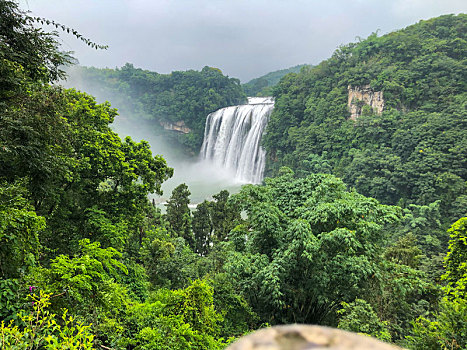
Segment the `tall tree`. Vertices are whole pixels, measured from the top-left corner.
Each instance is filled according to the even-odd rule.
[[[449,243],[449,250],[445,260],[446,273],[443,277],[448,281],[448,292],[465,299],[467,298],[467,217],[463,217],[454,223],[448,231],[450,233],[451,239]]]
[[[201,203],[197,205],[196,209],[193,213],[192,225],[195,242],[195,251],[201,255],[206,256],[209,252],[211,248],[212,243],[213,223],[211,216],[211,203],[205,200]]]
[[[173,190],[171,196],[167,202],[166,206],[167,210],[166,214],[166,218],[169,223],[172,234],[176,236],[184,238],[191,248],[195,250],[195,243],[191,227],[192,218],[191,217],[191,212],[188,206],[190,202],[189,196],[191,194],[186,184],[182,183]]]
[[[213,201],[211,204],[211,213],[214,235],[217,241],[220,242],[227,240],[229,232],[240,222],[240,210],[238,206],[233,201],[229,201],[230,193],[226,190],[222,190],[217,194],[213,195]]]

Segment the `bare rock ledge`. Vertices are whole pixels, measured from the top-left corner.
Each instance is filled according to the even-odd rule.
[[[348,88],[348,107],[351,114],[350,119],[355,121],[362,113],[362,106],[365,104],[371,107],[375,113],[379,115],[384,111],[384,106],[383,91],[373,91],[370,87],[370,85],[359,86],[353,87],[349,85]]]

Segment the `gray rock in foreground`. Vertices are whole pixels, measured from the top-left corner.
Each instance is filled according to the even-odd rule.
[[[326,350],[349,350],[353,349],[364,350],[396,350],[401,348],[379,341],[373,338],[337,329],[317,326],[303,325],[287,325],[285,326],[277,326],[260,330],[251,334],[241,338],[237,341],[229,346],[226,350]]]

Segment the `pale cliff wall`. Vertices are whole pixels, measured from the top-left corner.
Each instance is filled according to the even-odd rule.
[[[369,105],[373,109],[376,114],[381,114],[384,109],[383,91],[373,91],[369,85],[352,87],[349,84],[348,89],[348,104],[349,110],[351,114],[350,119],[355,120],[361,115],[363,105]]]
[[[186,126],[184,121],[179,121],[174,123],[162,121],[160,121],[161,126],[166,130],[174,131],[186,134],[191,132],[191,129]]]

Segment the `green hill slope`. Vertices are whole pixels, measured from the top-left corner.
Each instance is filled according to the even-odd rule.
[[[239,80],[224,76],[220,70],[212,67],[205,67],[200,71],[175,71],[170,74],[161,74],[137,68],[128,63],[121,68],[113,69],[101,69],[90,67],[74,67],[70,74],[68,85],[88,92],[103,100],[108,100],[119,110],[119,114],[134,120],[143,119],[152,120],[155,129],[161,129],[184,130],[178,133],[174,132],[165,133],[173,139],[184,146],[190,153],[198,153],[203,139],[204,127],[206,116],[210,113],[220,108],[244,102],[246,98],[242,90]]]
[[[310,69],[286,76],[275,89],[276,106],[270,120],[264,142],[269,155],[268,174],[276,173],[281,166],[289,166],[302,175],[315,172],[328,172],[338,175],[361,193],[391,204],[410,205],[437,205],[443,222],[451,223],[463,215],[467,206],[466,186],[467,170],[467,55],[467,14],[443,16],[419,23],[381,37],[373,34],[365,40],[340,47],[331,58]],[[349,94],[352,107],[358,113],[352,119],[349,105]],[[367,97],[359,96],[358,91],[366,91]],[[375,101],[382,96],[378,106]]]
[[[298,73],[303,67],[307,67],[310,65],[303,64],[292,67],[268,73],[258,78],[253,79],[246,83],[241,85],[248,96],[270,96],[272,93],[272,87],[276,85],[284,75],[291,73]]]

